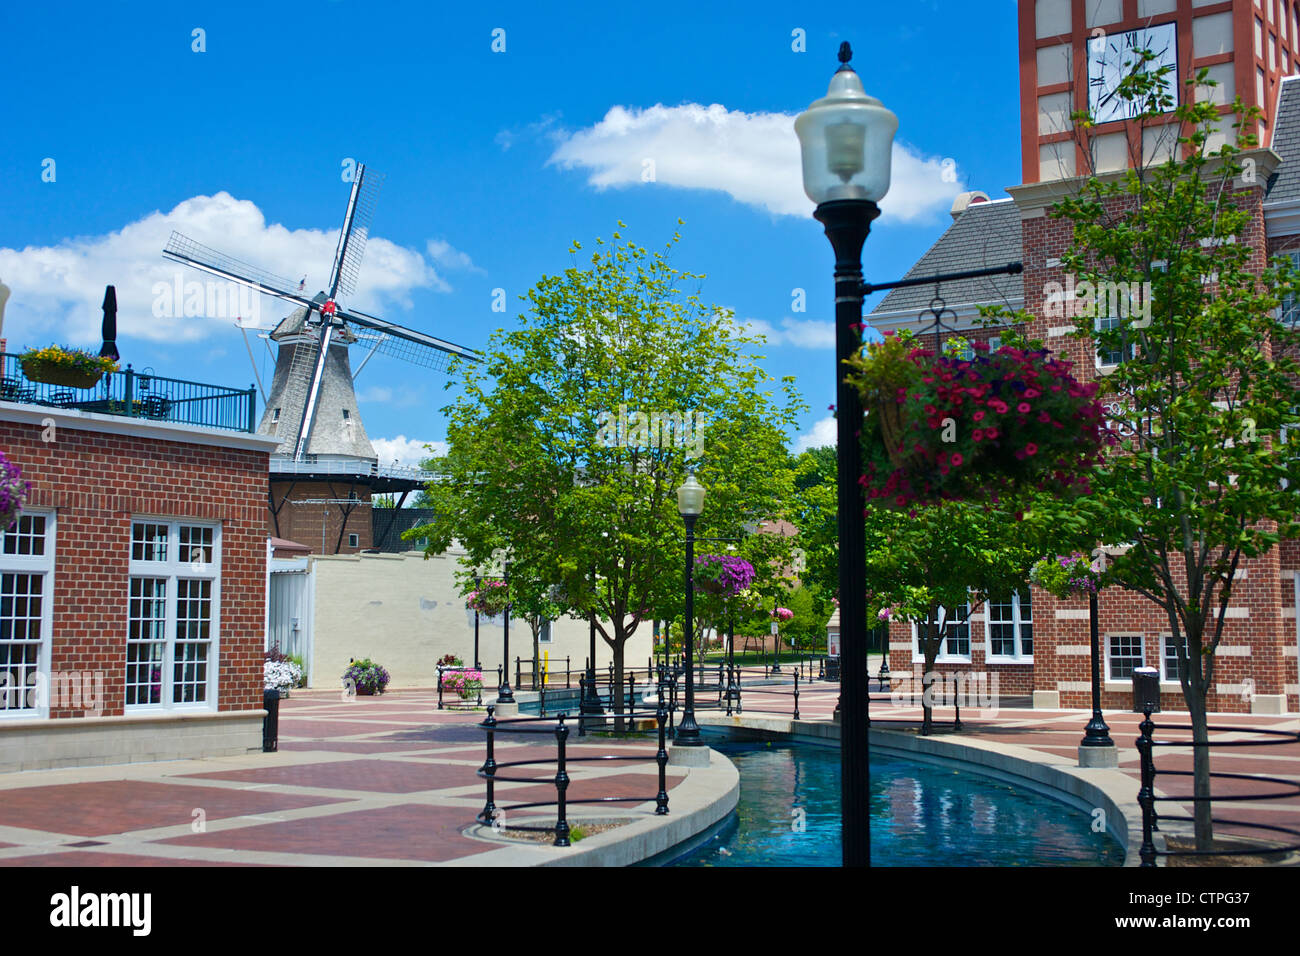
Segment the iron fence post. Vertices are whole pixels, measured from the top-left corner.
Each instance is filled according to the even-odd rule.
[[[251,385],[247,391],[247,405],[248,409],[247,420],[247,430],[250,434],[256,432],[256,391],[255,386]]]
[[[561,712],[558,716],[556,731],[557,745],[557,772],[555,778],[555,784],[557,791],[557,816],[555,846],[566,847],[570,845],[569,835],[570,831],[566,816],[566,794],[569,778],[566,769],[566,741],[569,731],[564,722],[567,715]]]
[[[800,720],[799,703],[799,672],[796,668],[794,675],[794,703],[793,720]]]
[[[666,768],[668,757],[666,749],[666,723],[667,719],[661,684],[657,700],[656,718],[658,733],[658,750],[656,756],[658,767],[659,789],[656,799],[656,815],[664,815],[668,813],[668,797],[666,789]]]
[[[483,820],[491,826],[496,810],[494,799],[494,776],[497,765],[494,756],[494,736],[496,724],[494,704],[487,707],[487,717],[483,725],[487,731],[487,749],[485,762],[480,772],[485,775],[486,783],[486,800],[483,812]]]
[[[437,666],[437,709],[440,711],[444,709],[443,692],[443,669],[441,665]]]
[[[1152,751],[1154,725],[1150,718],[1151,711],[1148,705],[1144,710],[1144,719],[1140,726],[1140,735],[1136,743],[1140,756],[1141,783],[1138,799],[1142,812],[1143,830],[1143,838],[1139,854],[1142,867],[1155,867],[1156,851],[1152,838],[1153,820],[1153,780],[1154,774]]]

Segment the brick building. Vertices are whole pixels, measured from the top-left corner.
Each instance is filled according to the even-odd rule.
[[[0,400],[0,448],[32,484],[25,510],[0,540],[0,771],[239,753],[261,748],[268,460],[276,441],[250,432],[250,409],[233,410],[232,399],[252,393],[187,383],[184,401],[166,379],[149,376],[150,395],[172,395],[150,406],[138,399],[142,376],[116,372],[93,390],[61,391],[25,381],[15,356],[4,357],[5,394]]]
[[[953,313],[944,323],[969,340],[998,344],[998,329],[977,329],[974,320],[982,304],[1024,309],[1035,317],[1025,331],[1067,357],[1083,379],[1105,375],[1116,356],[1090,355],[1084,342],[1067,336],[1073,323],[1049,318],[1048,298],[1054,283],[1067,284],[1060,260],[1071,239],[1072,224],[1047,216],[1052,205],[1081,186],[1076,171],[1116,177],[1128,166],[1162,162],[1169,154],[1173,126],[1139,126],[1111,96],[1127,51],[1146,47],[1177,68],[1170,90],[1179,101],[1187,95],[1181,80],[1204,66],[1222,86],[1216,91],[1200,87],[1195,94],[1216,100],[1225,114],[1234,94],[1264,109],[1259,147],[1241,157],[1255,175],[1237,184],[1235,200],[1252,218],[1241,238],[1252,245],[1252,268],[1262,269],[1268,257],[1286,253],[1300,265],[1300,77],[1289,77],[1300,49],[1300,6],[1269,0],[1020,0],[1023,184],[1007,188],[1012,198],[991,202],[985,193],[966,193],[953,204],[953,223],[908,273],[907,278],[1021,262],[1024,274],[954,281],[938,290]],[[1086,600],[1059,601],[1027,584],[1008,600],[953,609],[937,668],[942,672],[997,673],[1001,695],[1031,695],[1036,706],[1087,707],[1090,700],[1089,616]],[[1300,541],[1288,541],[1238,570],[1208,705],[1211,711],[1275,713],[1300,709],[1300,680],[1297,675]],[[1134,593],[1109,589],[1099,601],[1104,707],[1128,708],[1131,668],[1143,664],[1159,669],[1163,694],[1182,708],[1176,658],[1165,613]],[[871,311],[870,322],[880,332],[924,326],[935,286],[894,289]],[[890,670],[911,674],[922,662],[913,625],[896,623],[890,627]],[[1067,118],[1073,110],[1089,110],[1097,124],[1083,138]],[[1300,311],[1289,305],[1283,319],[1294,321]],[[1221,127],[1231,133],[1231,117]]]

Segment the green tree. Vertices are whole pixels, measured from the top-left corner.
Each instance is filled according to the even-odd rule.
[[[1126,420],[1121,452],[1111,457],[1094,482],[1096,518],[1108,541],[1128,545],[1108,569],[1107,581],[1146,597],[1166,614],[1179,662],[1179,678],[1197,742],[1207,742],[1207,694],[1215,686],[1216,662],[1235,576],[1243,560],[1261,555],[1298,531],[1300,467],[1281,436],[1300,427],[1296,329],[1274,317],[1282,297],[1300,295],[1300,282],[1282,259],[1275,268],[1259,268],[1255,220],[1240,190],[1252,188],[1234,145],[1211,151],[1206,144],[1221,118],[1209,97],[1188,95],[1175,110],[1181,147],[1162,165],[1133,169],[1119,179],[1089,179],[1079,194],[1061,201],[1052,214],[1073,223],[1073,243],[1061,265],[1098,289],[1147,287],[1149,311],[1112,313],[1114,328],[1099,332],[1090,313],[1077,317],[1077,333],[1091,349],[1120,360],[1104,385]],[[1139,123],[1167,122],[1173,98],[1161,92],[1160,73],[1144,74],[1139,68],[1125,82],[1122,93],[1143,108]],[[1194,748],[1195,829],[1198,849],[1212,846],[1209,748]],[[1255,142],[1245,132],[1258,115],[1237,100],[1236,109],[1243,147]],[[1210,84],[1203,69],[1196,83]]]
[[[705,277],[673,269],[665,252],[652,253],[615,233],[610,247],[600,240],[584,269],[579,263],[580,244],[572,244],[573,265],[557,276],[545,276],[523,297],[529,306],[515,330],[494,334],[482,365],[464,365],[461,395],[447,407],[449,452],[441,461],[442,477],[426,489],[437,515],[431,526],[409,534],[430,537],[428,553],[440,553],[458,538],[473,565],[501,547],[528,580],[558,585],[556,604],[576,616],[592,619],[613,654],[616,683],[623,684],[625,644],[644,622],[681,616],[684,585],[684,531],[675,496],[690,463],[709,492],[696,531],[702,537],[737,537],[750,515],[782,516],[791,491],[791,470],[773,466],[802,407],[790,377],[781,381],[778,394],[746,348],[752,343],[729,313],[707,304],[685,287]],[[789,564],[792,539],[753,534],[750,548],[768,564]]]
[[[1042,510],[1019,512],[963,502],[947,502],[903,512],[869,507],[866,517],[868,621],[880,620],[882,610],[890,621],[914,623],[918,629],[918,643],[924,659],[923,684],[923,734],[932,733],[932,694],[935,662],[957,607],[968,604],[972,612],[991,596],[1002,596],[1026,587],[1030,568],[1045,552],[1068,549],[1070,545],[1088,538],[1087,524],[1080,517],[1062,513],[1064,509],[1048,497],[1034,502]]]

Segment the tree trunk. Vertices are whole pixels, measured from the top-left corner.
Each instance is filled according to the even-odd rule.
[[[1194,748],[1193,767],[1194,796],[1198,798],[1194,806],[1194,827],[1197,850],[1211,850],[1213,842],[1212,806],[1208,798],[1211,792],[1210,757],[1209,747],[1199,746]],[[1201,692],[1188,695],[1188,704],[1193,733],[1193,742],[1200,744],[1208,742],[1206,697],[1200,687]]]
[[[616,632],[615,640],[612,646],[612,653],[614,668],[613,686],[611,690],[612,703],[615,714],[615,732],[620,734],[623,730],[623,723],[624,703],[622,695],[626,636]]]

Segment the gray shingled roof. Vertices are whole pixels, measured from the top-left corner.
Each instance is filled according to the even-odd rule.
[[[1021,215],[1015,202],[1009,201],[975,203],[966,209],[903,278],[921,277],[939,273],[999,266],[1022,259]],[[939,290],[948,307],[972,304],[990,305],[1011,303],[1024,298],[1022,275],[1002,275],[945,282]],[[935,294],[935,285],[927,284],[891,290],[872,310],[872,315],[905,310],[919,311],[927,308]],[[892,277],[879,277],[883,282]]]
[[[1282,157],[1282,162],[1269,183],[1266,198],[1268,202],[1300,199],[1300,80],[1283,81],[1271,148]]]

